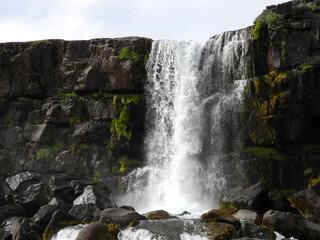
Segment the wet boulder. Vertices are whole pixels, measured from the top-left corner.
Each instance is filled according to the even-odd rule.
[[[104,209],[102,213],[99,221],[102,223],[109,223],[114,222],[120,226],[121,227],[125,227],[129,225],[132,221],[138,220],[146,220],[147,218],[134,211],[128,210],[121,208],[111,208],[107,209]]]
[[[61,210],[56,210],[58,211],[54,212],[49,223],[48,224],[43,235],[43,240],[51,240],[51,237],[61,229],[68,226],[72,226],[77,225],[83,223],[74,217],[67,213]]]
[[[225,209],[238,210],[242,209],[257,210],[263,213],[267,209],[269,201],[268,194],[269,191],[266,184],[260,182],[256,184],[247,188],[243,187],[237,187],[230,190],[225,193],[220,199],[220,207]]]
[[[291,237],[292,236],[299,239],[308,240],[313,240],[320,239],[320,218],[313,216],[306,216],[298,215],[288,212],[282,212],[274,210],[270,210],[264,214],[263,219],[263,224],[272,226],[274,229],[276,231],[287,237]]]
[[[106,239],[111,240],[118,240],[117,236],[119,232],[119,229],[113,226],[109,226],[101,223],[91,223],[86,226],[80,230],[76,239],[77,240],[102,240]]]
[[[31,222],[29,219],[23,218],[18,218],[13,222],[11,227],[10,232],[12,236],[12,239],[17,240],[38,240],[42,239],[42,231],[40,227],[36,224]]]
[[[292,197],[289,200],[294,207],[302,214],[307,215],[313,215],[320,216],[320,183],[317,184],[299,192],[294,193]]]
[[[42,201],[46,201],[45,196],[42,196],[43,184],[40,180],[40,174],[28,172],[22,172],[6,179],[6,182],[11,192],[14,197],[13,198],[16,204],[24,207],[28,214],[31,216],[35,213],[42,204],[41,200]]]
[[[240,221],[244,221],[256,224],[261,224],[262,220],[262,217],[260,213],[255,211],[243,209],[236,212],[233,216],[234,217],[240,220]]]
[[[53,214],[55,212],[61,208],[56,205],[48,205],[50,204],[42,206],[41,206],[37,213],[33,216],[34,223],[38,224],[43,230],[45,229],[47,225],[50,221]]]
[[[116,207],[115,202],[111,199],[110,192],[98,186],[90,185],[84,188],[83,194],[74,200],[72,207],[69,213],[78,219],[82,221],[86,221],[86,222],[90,221],[99,220],[102,211],[107,208],[112,208]]]

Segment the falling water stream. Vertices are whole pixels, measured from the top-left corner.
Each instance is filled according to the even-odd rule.
[[[146,121],[147,136],[145,140],[146,152],[146,167],[137,169],[123,179],[128,187],[127,195],[121,197],[122,203],[131,205],[141,212],[145,212],[157,209],[162,209],[174,213],[185,211],[200,213],[209,208],[217,207],[217,199],[227,183],[223,163],[226,159],[227,154],[239,148],[241,144],[241,131],[239,127],[242,94],[248,75],[248,59],[250,31],[245,28],[244,30],[224,33],[210,39],[204,44],[192,41],[177,41],[163,40],[154,42],[148,63],[148,80],[145,86],[145,92],[148,107]]]

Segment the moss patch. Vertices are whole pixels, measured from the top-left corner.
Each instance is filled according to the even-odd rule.
[[[123,48],[119,56],[119,60],[127,59],[131,59],[135,61],[136,63],[139,59],[139,58],[138,54],[132,51],[130,51],[128,47],[124,47],[126,48]]]

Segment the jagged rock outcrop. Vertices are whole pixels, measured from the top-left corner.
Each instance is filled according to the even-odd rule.
[[[246,146],[242,152],[254,161],[246,162],[246,166],[250,166],[245,174],[249,184],[261,180],[274,188],[299,189],[306,187],[307,180],[312,177],[316,177],[320,170],[318,162],[320,150],[319,136],[320,132],[319,122],[320,116],[320,87],[319,83],[320,71],[320,41],[318,32],[320,27],[319,1],[293,1],[275,6],[270,6],[255,20],[255,24],[252,29],[253,63],[255,71],[255,76],[245,88],[245,98],[241,118],[245,128],[246,136]]]

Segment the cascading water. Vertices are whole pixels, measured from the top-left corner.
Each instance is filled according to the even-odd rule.
[[[148,63],[148,79],[145,89],[148,108],[146,122],[147,135],[146,140],[146,166],[135,170],[122,180],[129,186],[127,195],[121,197],[123,203],[133,205],[139,212],[144,212],[157,209],[164,209],[171,212],[189,211],[194,213],[203,211],[210,208],[216,207],[218,196],[225,187],[226,183],[226,177],[223,169],[227,158],[234,158],[229,153],[241,146],[241,131],[239,131],[239,122],[241,106],[241,98],[245,83],[245,79],[249,77],[250,68],[248,59],[250,30],[245,29],[238,31],[225,33],[212,38],[204,45],[193,41],[184,41],[180,42],[163,40],[154,42]]]

